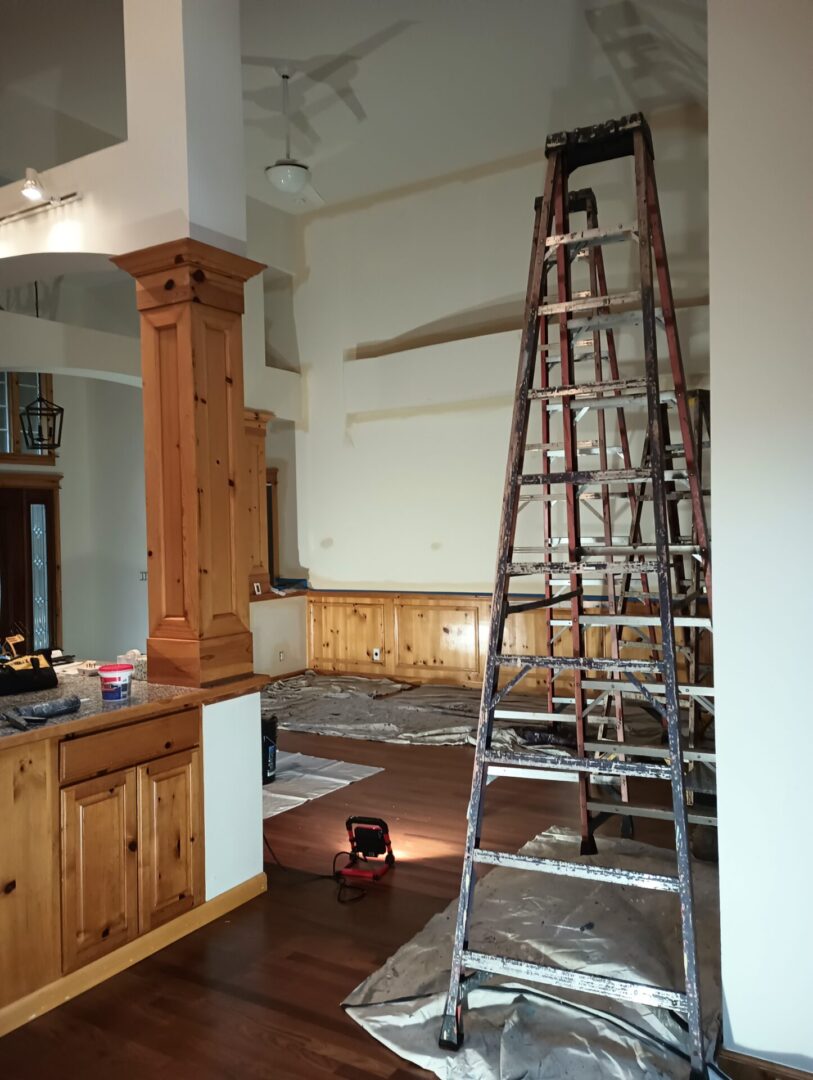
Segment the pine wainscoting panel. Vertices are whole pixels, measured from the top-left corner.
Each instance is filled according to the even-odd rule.
[[[490,604],[489,594],[444,594],[409,592],[331,592],[313,591],[308,593],[308,666],[319,672],[386,677],[413,683],[434,682],[480,688],[486,658]],[[511,615],[506,624],[504,652],[519,655],[547,655],[544,612],[537,610]],[[605,627],[587,626],[584,631],[586,656],[610,657],[610,631]],[[569,626],[554,626],[554,655],[570,656],[571,642]],[[517,689],[535,693],[546,686],[547,673],[541,670],[529,673]],[[621,646],[622,658],[656,658],[644,648]],[[552,619],[569,619],[569,608],[554,608]],[[562,674],[556,684],[563,692],[572,680],[568,674]],[[640,640],[639,635],[626,627],[622,637],[630,641]],[[685,657],[679,655],[679,678],[685,675]],[[688,631],[677,630],[678,644],[684,643]],[[630,613],[642,614],[641,606],[630,605]],[[513,672],[503,672],[501,681],[506,682]],[[373,660],[375,650],[380,650],[380,660]],[[656,642],[661,635],[658,628],[653,635]]]

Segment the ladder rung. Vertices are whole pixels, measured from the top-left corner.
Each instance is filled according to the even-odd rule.
[[[507,573],[511,576],[589,574],[603,575],[608,574],[632,574],[655,573],[658,569],[658,562],[651,560],[643,560],[639,562],[624,561],[588,563],[583,561],[569,562],[544,562],[510,563],[507,567]]]
[[[622,615],[618,616],[586,614],[580,617],[579,621],[581,625],[591,626],[661,628],[661,619],[655,616]],[[682,616],[675,616],[674,625],[681,628],[691,628],[712,629],[711,618]]]
[[[663,663],[656,661],[628,660],[617,660],[609,658],[543,656],[532,655],[500,654],[496,658],[498,664],[504,666],[521,667],[525,666],[556,670],[573,670],[618,673],[626,672],[659,675],[663,670]]]
[[[611,309],[625,305],[636,304],[640,306],[641,298],[640,289],[630,292],[621,294],[597,296],[590,295],[584,296],[578,296],[570,300],[541,305],[538,310],[539,314],[544,317],[571,312],[605,309]]]
[[[653,544],[627,544],[607,545],[596,543],[585,542],[580,545],[581,553],[586,556],[637,555],[657,555],[657,546]],[[567,537],[559,537],[546,545],[524,546],[515,546],[512,552],[527,554],[548,551],[559,551],[567,547],[568,541]],[[669,543],[669,556],[699,554],[702,549],[697,545],[689,544]]]
[[[611,498],[621,498],[628,500],[630,496],[627,490],[617,491],[610,490],[606,493],[585,491],[578,492],[577,496],[580,501],[599,501],[603,499],[605,494]],[[535,501],[548,502],[554,502],[561,501],[564,497],[563,492],[546,493],[522,493],[521,500],[531,502]],[[685,501],[691,499],[691,492],[687,490],[666,493],[666,501]],[[635,492],[635,498],[646,502],[652,501],[652,495]],[[705,490],[704,495],[709,494]]]
[[[622,743],[601,740],[585,742],[585,750],[596,753],[615,753],[632,756],[668,759],[672,755],[669,747],[642,746],[631,743]],[[683,748],[682,755],[684,762],[702,762],[708,764],[716,764],[716,755],[714,751]],[[600,717],[606,723],[612,727],[615,719],[611,716]]]
[[[576,318],[568,320],[567,328],[569,332],[576,334],[594,333],[622,327],[639,325],[643,320],[643,311],[639,309],[635,311],[626,311],[608,314],[600,314],[583,318]],[[665,326],[662,315],[657,310],[655,320],[657,325]]]
[[[511,869],[527,870],[607,883],[639,887],[659,891],[677,893],[679,889],[678,878],[670,875],[652,874],[565,860],[543,859],[515,854],[484,849],[476,849],[473,854],[474,862]]]
[[[550,486],[556,484],[571,484],[575,485],[620,482],[650,482],[652,478],[652,470],[647,468],[633,468],[629,469],[601,470],[580,470],[534,474],[523,474],[519,476],[518,481],[520,485],[537,485]]]
[[[684,993],[604,976],[596,976],[580,972],[503,957],[498,957],[465,949],[461,956],[462,965],[473,970],[527,980],[532,982],[572,989],[583,993],[596,994],[606,997],[669,1009],[683,1013],[687,1013],[687,999]]]
[[[646,406],[647,398],[645,393],[604,397],[579,399],[577,403],[577,409],[589,409],[628,408],[638,406]],[[676,403],[676,395],[674,391],[662,391],[659,396],[661,404],[671,405]],[[563,406],[559,403],[550,402],[545,406],[550,413],[561,411]]]
[[[638,241],[639,234],[634,226],[626,226],[620,225],[614,228],[606,229],[599,228],[580,230],[559,234],[554,234],[546,238],[546,247],[554,250],[560,246],[570,246],[589,247],[623,241],[627,239]]]
[[[533,400],[554,400],[567,397],[579,397],[618,392],[622,393],[645,392],[647,382],[643,379],[626,379],[624,380],[609,380],[602,382],[589,382],[570,385],[564,385],[545,388],[532,388],[529,392],[529,398]]]
[[[583,685],[583,690],[618,690],[627,695],[636,695],[640,692],[631,684],[596,679],[587,681]],[[709,687],[685,684],[678,684],[678,696],[701,697],[712,698],[716,695],[713,687]],[[665,695],[665,686],[659,683],[645,683],[643,687],[652,695]]]
[[[494,720],[517,720],[550,723],[576,723],[575,713],[562,712],[554,713],[506,708],[497,708],[494,712]],[[584,716],[585,723],[608,723],[608,717],[595,713]]]
[[[587,807],[590,812],[619,814],[625,816],[674,821],[674,814],[672,810],[664,807],[645,806],[631,803],[604,802],[588,800]],[[717,813],[715,808],[696,805],[687,807],[687,818],[690,824],[717,826]]]
[[[536,752],[497,751],[485,754],[484,762],[487,766],[504,767],[519,770],[526,770],[531,773],[541,770],[568,773],[572,772],[608,776],[636,777],[646,779],[670,780],[671,772],[669,766],[647,762],[635,762],[578,757],[567,754],[556,754]]]

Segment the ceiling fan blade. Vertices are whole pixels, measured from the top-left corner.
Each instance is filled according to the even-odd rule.
[[[325,205],[325,200],[310,181],[303,190],[301,194],[300,200],[308,205],[315,207],[320,207]]]

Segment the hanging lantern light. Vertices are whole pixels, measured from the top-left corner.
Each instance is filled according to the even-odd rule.
[[[40,395],[20,411],[21,426],[26,446],[29,450],[40,452],[50,452],[59,448],[61,443],[64,409]]]
[[[22,432],[27,449],[41,453],[53,452],[60,447],[61,443],[64,409],[39,394],[36,399],[20,410],[20,417]],[[39,319],[39,297],[38,282],[34,281],[35,317]]]

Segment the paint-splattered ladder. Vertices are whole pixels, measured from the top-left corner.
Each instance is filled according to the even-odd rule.
[[[701,709],[713,716],[713,689],[706,684],[698,662],[698,637],[711,629],[711,562],[701,470],[704,439],[693,433],[709,422],[706,397],[687,393],[654,173],[651,135],[643,116],[639,115],[548,137],[545,194],[537,200],[525,316],[503,499],[495,582],[450,983],[440,1038],[441,1047],[458,1048],[463,1039],[462,1012],[467,993],[487,977],[517,978],[677,1011],[687,1018],[692,1077],[706,1076],[696,950],[688,822],[714,823],[714,810],[687,805],[686,769],[713,763],[713,752],[703,747],[683,748],[681,702],[692,725]],[[685,989],[673,990],[485,953],[469,948],[469,926],[477,865],[524,870],[673,893],[679,898],[685,970]],[[578,786],[582,860],[535,859],[480,846],[486,782],[500,776],[569,780]],[[596,827],[620,813],[629,833],[632,816],[666,818],[674,823],[677,874],[661,875],[593,865]],[[594,194],[589,188],[568,194],[568,178],[577,168],[627,156],[634,159],[637,218],[634,226],[600,229]],[[559,724],[575,734],[573,753],[547,749],[497,750],[491,745],[494,720],[521,719],[531,724]],[[625,740],[624,706],[634,700],[662,722],[669,745],[638,747]],[[631,242],[637,254],[634,287],[613,295],[607,288],[603,247]],[[517,613],[541,610],[545,626],[545,649],[503,644],[506,621]],[[615,335],[642,328],[644,372],[622,378]],[[506,706],[506,698],[530,674],[546,675],[546,709]],[[671,785],[672,808],[628,802],[629,781],[665,781]],[[633,465],[626,411],[645,408],[647,423],[639,466]],[[516,544],[520,511],[541,508],[541,542]],[[666,336],[672,386],[661,390],[656,341],[659,328]],[[587,655],[585,633],[595,626],[609,638],[609,656]],[[581,510],[592,510],[603,526],[596,538],[582,535]],[[542,579],[542,593],[511,593],[512,585]],[[588,288],[574,292],[571,279],[579,267],[587,267]],[[555,533],[553,511],[558,502],[564,505],[565,535]],[[529,422],[539,409],[539,440],[529,441]],[[569,655],[556,655],[555,644],[569,630]],[[630,514],[628,528],[619,536],[617,521],[621,508]],[[608,798],[592,797],[589,785],[603,782]],[[617,422],[618,437],[608,442],[607,422]],[[678,439],[670,433],[669,412],[676,412]],[[570,228],[576,214],[585,214],[585,228]],[[555,683],[567,678],[573,689],[564,695]],[[647,658],[621,656],[636,645]],[[616,729],[614,742],[602,738],[604,726]],[[639,636],[636,643],[621,639],[627,628]],[[676,627],[689,639],[689,646],[677,642]],[[569,618],[553,609],[567,606]],[[598,737],[587,731],[598,723]]]

